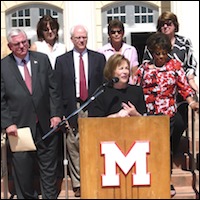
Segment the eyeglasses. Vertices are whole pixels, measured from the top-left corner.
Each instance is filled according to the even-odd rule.
[[[13,46],[18,47],[21,45],[19,44],[23,44],[23,45],[27,44],[27,40],[22,41],[17,43],[12,43]]]
[[[122,30],[111,30],[110,33],[113,34],[117,33],[120,34],[122,33]]]
[[[170,20],[166,21],[165,21],[161,23],[161,27],[164,27],[164,25],[171,26],[173,22]]]
[[[57,29],[55,28],[51,28],[49,29],[47,28],[42,30],[45,32],[49,32],[51,30],[53,32],[57,31]]]
[[[84,39],[82,40],[87,40],[87,37],[82,36],[84,37],[79,36],[81,37],[72,37],[76,40],[79,40]]]

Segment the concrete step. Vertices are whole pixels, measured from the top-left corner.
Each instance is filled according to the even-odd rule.
[[[199,193],[199,171],[197,170],[193,171],[195,172],[193,173],[190,171],[188,171],[180,169],[176,168],[178,169],[173,169],[172,177],[171,180],[176,190],[176,195],[172,198],[179,199],[196,199],[197,194]],[[62,190],[59,196],[59,199],[66,195],[65,190],[66,192],[66,188],[68,189],[68,193],[71,197],[72,198],[76,198],[74,197],[73,197],[73,193],[71,185],[71,180],[68,176],[68,179],[67,188],[65,184],[65,179],[63,179],[62,188]]]
[[[71,187],[71,181],[69,177],[68,180],[68,185],[67,185],[68,187],[65,186],[65,180],[63,180],[61,189],[60,193],[58,197],[58,199],[67,199],[66,197],[68,197],[68,199],[79,199],[81,198],[75,197],[74,198],[74,193]],[[4,190],[3,185],[3,180],[1,180],[1,199],[17,199],[16,195],[14,195],[12,196],[8,190],[7,194],[5,194],[3,188]],[[42,199],[41,195],[39,195],[39,198]]]
[[[80,199],[80,197],[74,197],[74,192],[71,190],[69,190],[67,195],[69,196],[67,196],[66,195],[66,191],[64,190],[63,189],[60,193],[59,197],[57,198],[60,199],[67,199],[67,198],[68,197],[68,199],[76,199]]]
[[[195,193],[192,187],[186,186],[188,187],[184,187],[180,186],[182,187],[175,187],[176,191],[176,195],[173,197],[171,198],[174,199],[197,199],[198,195],[198,194]]]
[[[200,171],[196,170],[194,172],[182,170],[180,169],[173,169],[172,173],[171,180],[174,186],[181,187],[181,186],[185,187],[189,186],[193,187],[191,186],[198,187],[199,185],[199,172]]]
[[[68,182],[67,180],[67,184],[66,186],[65,178],[63,178],[63,181],[61,186],[61,190],[65,190],[67,187],[68,190],[72,190],[72,186],[70,177],[68,176],[67,178]]]
[[[176,195],[172,198],[175,199],[197,199],[195,198],[199,197],[199,172],[200,171],[196,170],[194,172],[178,169],[173,169],[173,174],[172,172],[171,180],[173,184],[176,191]]]
[[[171,179],[176,191],[176,195],[172,198],[175,199],[196,199],[196,198],[199,194],[199,171],[197,170],[195,170],[193,174],[192,172],[179,169],[173,169],[172,178],[173,179]],[[68,176],[67,178],[67,185],[65,185],[65,177],[63,180],[61,186],[61,191],[59,195],[58,199],[66,199],[67,196],[70,199],[81,199],[79,198],[74,197],[74,193],[72,189],[71,182],[71,180]],[[3,195],[1,192],[1,196],[3,199]],[[8,199],[10,196],[10,192],[8,195]],[[14,196],[14,199],[16,199],[16,196]],[[66,192],[67,190],[67,194]]]

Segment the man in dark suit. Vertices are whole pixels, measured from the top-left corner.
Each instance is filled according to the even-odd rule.
[[[74,49],[58,57],[56,61],[55,70],[63,103],[63,115],[67,117],[80,107],[87,99],[91,97],[94,92],[103,82],[103,71],[106,61],[106,59],[104,55],[94,51],[87,49],[86,44],[87,46],[88,35],[87,28],[81,25],[77,25],[71,28],[71,40],[74,45]],[[69,167],[69,172],[71,177],[73,189],[76,197],[80,197],[80,178],[79,155],[79,140],[78,125],[77,121],[78,117],[87,117],[88,113],[92,111],[92,103],[91,103],[82,111],[69,119],[69,124],[70,126],[67,137],[67,144]],[[81,58],[82,57],[84,65],[85,76],[86,80],[86,96],[82,98],[81,86],[80,81],[81,79],[79,75],[80,70],[79,67],[80,63],[79,62]]]
[[[43,199],[57,199],[57,189],[56,185],[57,177],[56,170],[57,164],[58,134],[54,133],[44,140],[41,138],[52,128],[57,126],[61,121],[61,99],[58,92],[58,88],[50,62],[47,55],[41,53],[28,51],[29,45],[26,33],[23,30],[15,29],[8,34],[8,47],[13,52],[1,60],[1,128],[5,129],[7,135],[18,136],[17,128],[30,127],[33,139],[36,144],[37,151],[11,152],[11,159],[13,168],[12,173],[14,180],[15,188],[18,199],[37,199],[38,195],[34,187],[34,164],[36,160],[39,166],[41,190]],[[26,85],[26,75],[28,73],[29,75],[30,91]],[[23,71],[28,67],[28,72]]]

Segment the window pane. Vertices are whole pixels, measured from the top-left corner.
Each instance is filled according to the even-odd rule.
[[[12,27],[17,27],[17,21],[18,20],[14,19],[12,21]]]
[[[44,9],[39,8],[41,9],[39,9],[39,14],[40,16],[44,16]]]
[[[118,16],[114,16],[114,19],[119,19],[119,17]]]
[[[107,11],[107,14],[112,14],[112,10],[111,9]]]
[[[25,24],[26,28],[28,26],[30,26],[30,19],[25,19]]]
[[[119,13],[118,7],[116,7],[115,9],[114,7],[114,11],[115,15],[117,13]]]
[[[23,10],[19,10],[21,11],[18,11],[18,15],[19,17],[23,16]]]
[[[121,6],[120,9],[120,13],[125,13],[125,6]]]
[[[19,23],[19,27],[22,27],[23,25],[23,19],[19,19],[18,21]]]
[[[153,10],[148,8],[148,13],[153,13]]]
[[[107,25],[112,19],[112,17],[107,17]]]
[[[51,11],[48,9],[47,8],[46,13],[47,15],[51,15]]]
[[[139,16],[135,16],[135,23],[140,23],[140,17]]]
[[[53,11],[53,16],[57,16],[59,14],[55,11]]]
[[[135,13],[139,13],[139,6],[135,6]]]
[[[142,23],[146,23],[147,21],[146,20],[146,16],[142,16]]]
[[[30,16],[30,10],[29,9],[25,9],[25,16]]]
[[[121,16],[121,21],[124,23],[126,23],[126,17],[125,16]]]
[[[142,13],[146,13],[146,7],[142,7]]]
[[[148,16],[148,21],[149,23],[153,23],[153,16]]]
[[[16,15],[17,17],[16,12],[12,14],[12,17],[16,17]]]

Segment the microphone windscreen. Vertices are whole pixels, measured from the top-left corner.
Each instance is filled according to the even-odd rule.
[[[117,83],[119,80],[119,78],[117,77],[113,77],[112,80],[113,83]]]

